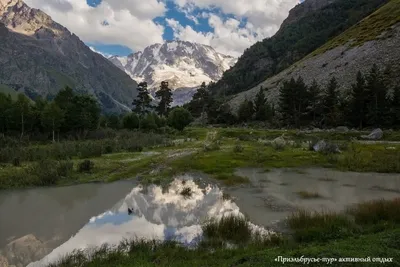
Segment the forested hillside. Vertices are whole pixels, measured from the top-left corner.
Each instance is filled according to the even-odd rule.
[[[348,0],[324,1],[317,5],[311,5],[314,0],[309,0],[304,3],[294,8],[287,19],[283,24],[281,28],[273,37],[269,38],[255,44],[244,52],[234,67],[225,72],[221,80],[210,88],[214,93],[222,95],[229,95],[238,93],[249,89],[264,80],[280,72],[327,42],[373,12],[382,5],[388,2],[388,0]]]

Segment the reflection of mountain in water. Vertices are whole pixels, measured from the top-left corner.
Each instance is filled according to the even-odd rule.
[[[227,215],[237,215],[242,216],[237,205],[231,201],[223,199],[221,190],[217,187],[208,186],[203,190],[191,180],[187,180],[188,177],[180,177],[184,179],[175,179],[164,193],[161,187],[152,185],[145,189],[140,186],[136,187],[126,196],[124,201],[119,203],[111,210],[91,219],[75,236],[53,251],[41,261],[28,265],[29,267],[42,266],[55,261],[62,256],[71,252],[75,249],[82,249],[100,246],[105,243],[112,245],[118,245],[123,239],[140,238],[162,240],[176,240],[188,246],[195,245],[202,234],[201,224],[210,217],[217,218]],[[181,193],[184,188],[190,188],[191,196],[185,197]],[[133,215],[128,215],[128,207],[133,208]]]

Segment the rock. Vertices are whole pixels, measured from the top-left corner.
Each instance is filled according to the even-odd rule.
[[[336,128],[336,131],[339,132],[349,132],[349,128],[345,126],[340,126]]]
[[[25,236],[11,242],[4,248],[4,253],[10,263],[14,264],[18,266],[20,265],[25,266],[31,262],[39,260],[48,254],[51,250],[45,246],[45,244],[39,240],[34,236],[34,235],[30,234]]]
[[[378,129],[374,129],[369,135],[362,135],[361,138],[365,139],[374,140],[378,140],[382,139],[383,135],[383,131],[380,128],[376,128]]]
[[[284,138],[284,135],[281,136],[276,138],[271,142],[271,143],[275,145],[282,145],[282,146],[286,145],[287,142],[286,141]]]
[[[0,267],[9,267],[8,261],[7,258],[3,257],[5,256],[0,255]]]
[[[322,152],[337,153],[341,153],[340,149],[339,148],[336,144],[327,143],[327,142],[323,140],[319,140],[313,147],[313,150],[317,152]]]

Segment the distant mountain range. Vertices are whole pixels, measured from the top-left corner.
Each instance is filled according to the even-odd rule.
[[[138,82],[147,81],[150,91],[153,95],[159,88],[161,81],[168,81],[171,89],[173,89],[174,105],[180,105],[190,101],[196,89],[204,82],[208,83],[212,81],[218,81],[222,76],[223,72],[227,70],[236,63],[237,59],[217,52],[210,46],[184,41],[168,41],[162,44],[156,44],[146,47],[143,51],[137,52],[126,57],[113,56],[108,59],[122,70],[129,74],[131,78]]]
[[[120,112],[124,110],[130,110],[132,100],[136,95],[137,83],[108,60],[99,54],[94,52],[81,41],[78,37],[56,22],[49,16],[40,10],[28,7],[22,0],[0,0],[0,91],[24,93],[33,99],[38,95],[51,97],[67,85],[78,91],[90,93],[100,101],[103,111],[110,112]]]

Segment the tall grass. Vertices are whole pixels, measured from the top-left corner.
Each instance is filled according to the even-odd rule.
[[[348,208],[347,212],[355,217],[355,222],[359,224],[376,224],[382,222],[388,222],[393,223],[400,224],[400,197],[392,200],[377,200],[360,203],[352,207]]]
[[[99,157],[103,154],[128,151],[129,152],[135,152],[142,151],[144,147],[149,147],[166,144],[168,140],[165,136],[150,133],[130,132],[130,134],[122,134],[112,139],[93,140],[85,141],[68,141],[45,145],[35,145],[27,146],[19,144],[10,145],[0,148],[0,162],[6,163],[10,163],[13,159],[17,158],[21,161],[38,161],[47,159],[60,160],[70,159],[76,157],[83,159],[95,157]]]

